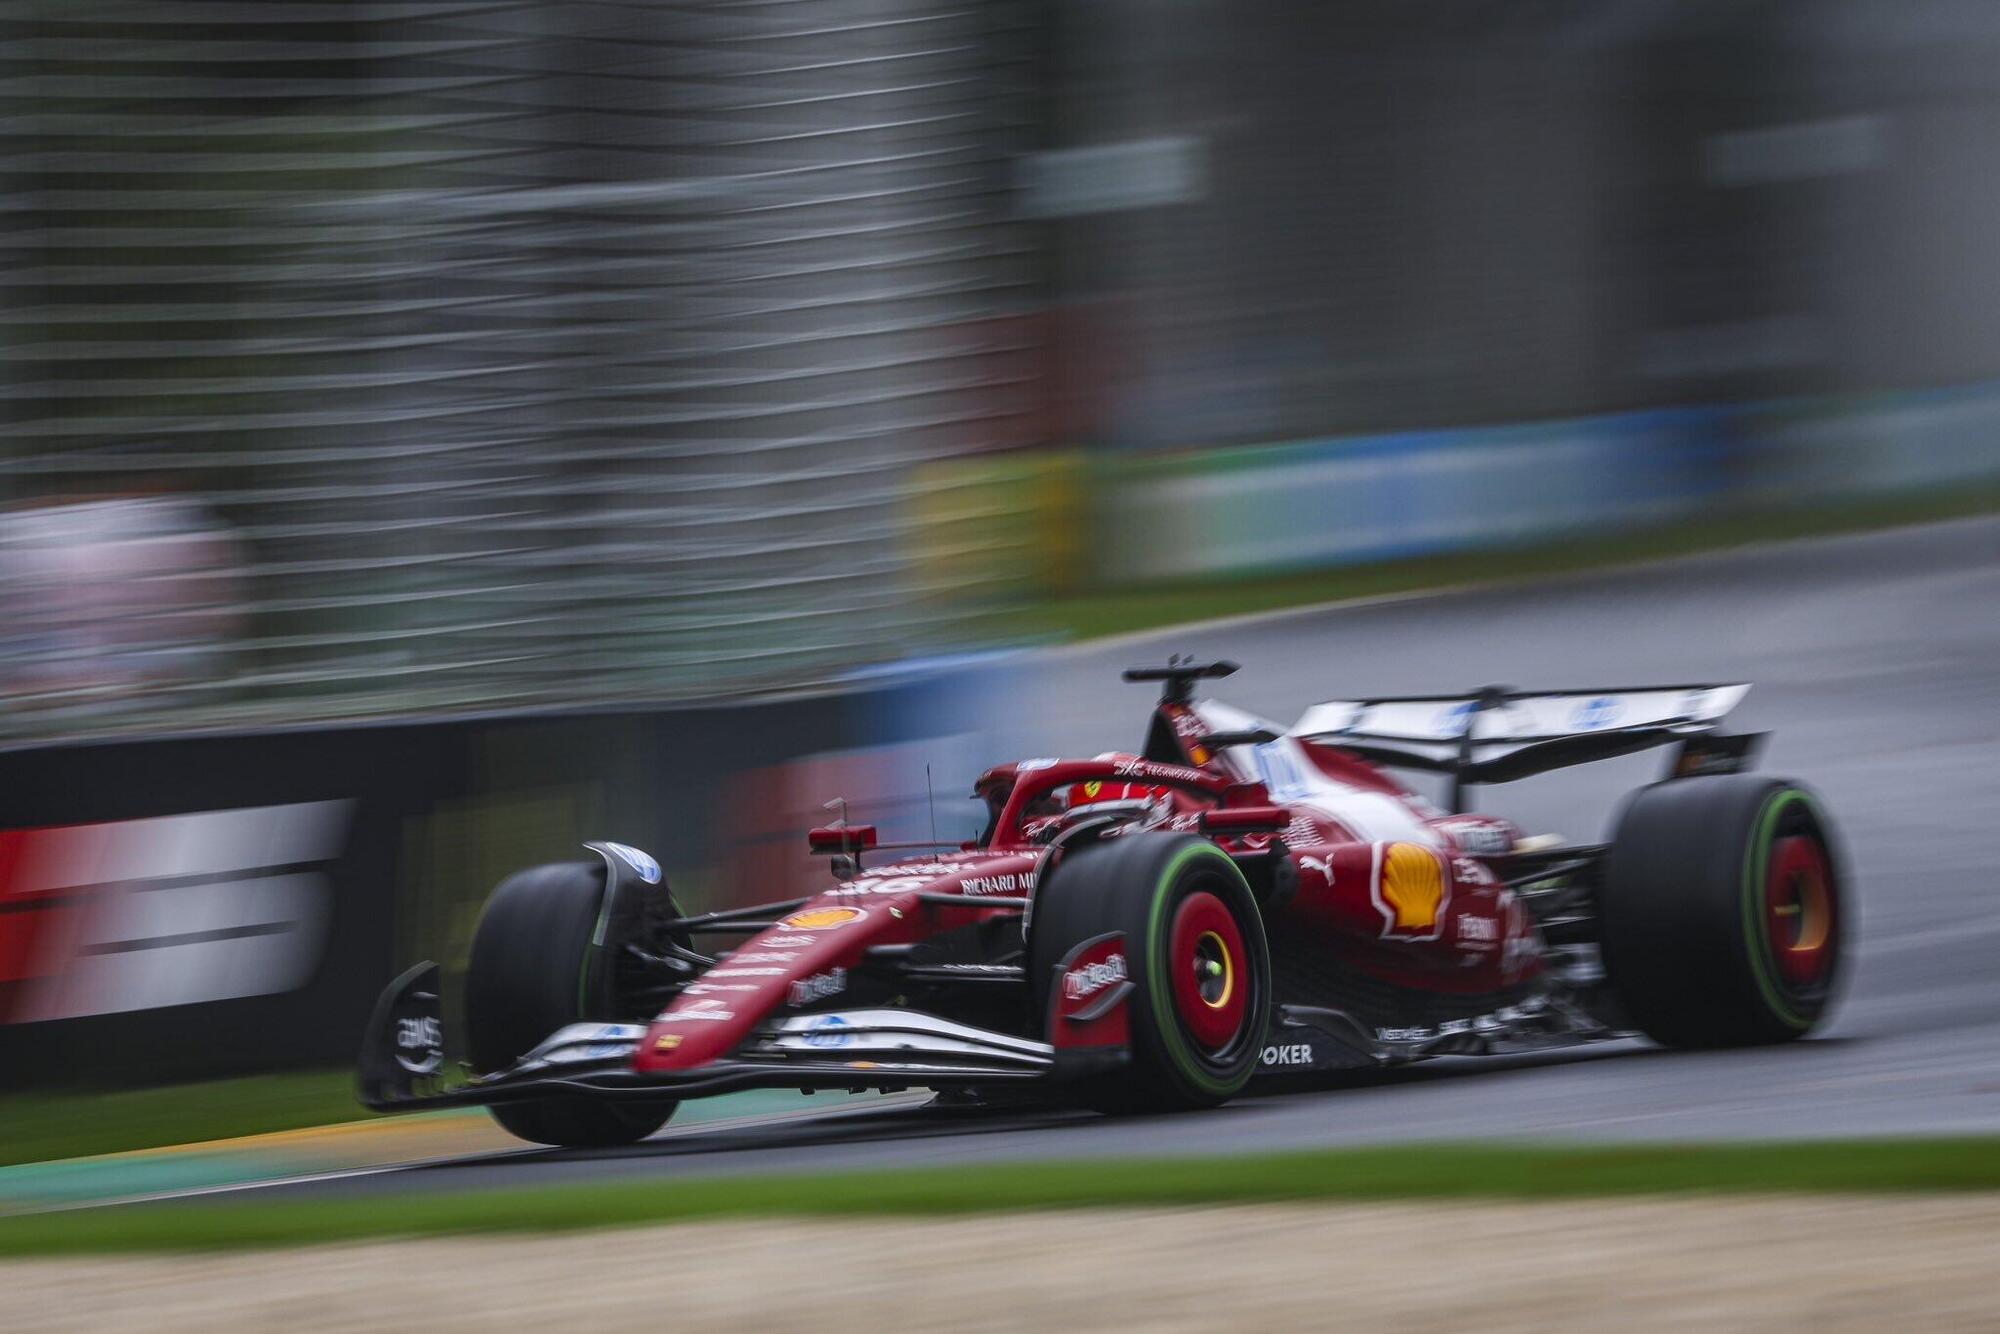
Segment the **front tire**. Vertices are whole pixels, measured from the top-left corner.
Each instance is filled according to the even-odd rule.
[[[1779,1043],[1806,1035],[1823,1019],[1836,992],[1842,962],[1844,881],[1828,818],[1810,793],[1790,782],[1757,774],[1681,778],[1642,789],[1624,810],[1606,860],[1600,899],[1605,970],[1635,1024],[1654,1040],[1671,1047],[1704,1048]]]
[[[1039,1004],[1054,992],[1063,958],[1078,945],[1112,931],[1123,934],[1132,989],[1128,999],[1131,1063],[1127,1069],[1079,1085],[1080,1101],[1103,1112],[1115,1114],[1214,1107],[1241,1092],[1257,1068],[1271,1004],[1270,960],[1260,912],[1240,870],[1222,849],[1199,837],[1148,833],[1121,836],[1072,850],[1037,890],[1029,944],[1029,976]]]
[[[608,1017],[587,1013],[590,988],[585,974],[604,898],[605,872],[601,866],[579,863],[547,865],[522,871],[502,882],[488,900],[475,933],[465,987],[469,1057],[476,1073],[504,1069],[563,1025]],[[610,1101],[575,1094],[493,1105],[488,1110],[502,1127],[525,1141],[563,1147],[604,1147],[633,1143],[657,1131],[673,1113],[677,1104],[661,1101]]]

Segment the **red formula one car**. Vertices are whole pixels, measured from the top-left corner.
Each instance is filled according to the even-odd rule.
[[[597,861],[539,867],[506,879],[487,903],[471,952],[464,994],[469,1081],[446,1081],[436,965],[411,968],[378,1001],[361,1063],[362,1101],[382,1112],[481,1103],[514,1135],[549,1145],[602,1145],[637,1140],[663,1125],[681,1099],[752,1087],[997,1091],[1034,1083],[1043,1095],[1118,1113],[1216,1105],[1266,1077],[1595,1040],[1637,1030],[1674,1047],[1782,1042],[1809,1032],[1826,1011],[1841,966],[1843,877],[1826,811],[1797,784],[1741,772],[1757,738],[1716,732],[1748,686],[1721,685],[1341,701],[1313,707],[1289,730],[1191,695],[1195,682],[1236,668],[1178,661],[1124,675],[1164,685],[1141,753],[1023,761],[990,769],[976,784],[990,811],[983,835],[964,847],[878,848],[872,827],[843,824],[810,831],[812,849],[832,858],[833,884],[799,898],[727,912],[684,915],[651,856],[616,843],[591,844]],[[1670,777],[1634,793],[1605,845],[1570,846],[1458,808],[1465,788],[1671,744]],[[1390,766],[1450,774],[1453,811],[1439,810],[1389,776]]]

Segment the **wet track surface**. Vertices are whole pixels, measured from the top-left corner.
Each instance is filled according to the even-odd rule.
[[[2000,1132],[2000,609],[2000,518],[1708,556],[1624,572],[1282,616],[1066,650],[1036,669],[1033,754],[1136,747],[1149,700],[1143,688],[1119,684],[1116,669],[1175,651],[1237,659],[1245,670],[1213,694],[1286,723],[1317,699],[1462,689],[1491,681],[1538,688],[1739,680],[1757,683],[1734,727],[1775,732],[1759,767],[1815,786],[1839,820],[1859,901],[1851,903],[1848,994],[1821,1038],[1776,1049],[1672,1054],[1635,1041],[1513,1058],[1440,1062],[1241,1101],[1213,1112],[1118,1121],[1060,1111],[848,1110],[828,1117],[675,1133],[616,1152],[529,1151],[258,1190],[263,1200],[681,1175],[939,1165],[1010,1159],[1194,1154],[1423,1139],[1762,1138]],[[1658,771],[1653,754],[1475,793],[1475,804],[1582,842],[1601,837],[1618,796]]]

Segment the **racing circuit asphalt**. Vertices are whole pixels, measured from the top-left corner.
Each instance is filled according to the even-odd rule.
[[[1150,697],[1116,680],[1118,667],[1181,652],[1237,659],[1245,670],[1212,689],[1216,697],[1286,722],[1315,700],[1374,694],[1455,691],[1490,682],[1545,688],[1742,679],[1757,684],[1733,724],[1774,733],[1760,767],[1816,786],[1840,821],[1859,896],[1850,907],[1849,992],[1822,1037],[1776,1049],[1671,1053],[1634,1041],[1512,1058],[1461,1059],[1343,1078],[1310,1091],[1249,1097],[1210,1113],[1117,1120],[1061,1111],[981,1113],[849,1105],[843,1114],[746,1127],[692,1128],[618,1151],[526,1151],[258,1189],[263,1201],[667,1176],[955,1164],[1008,1159],[1203,1154],[1422,1139],[1728,1139],[2000,1132],[2000,575],[2000,516],[1737,551],[1612,572],[1271,616],[1090,644],[1050,654],[1033,668],[1030,754],[1136,748]],[[1617,796],[1657,771],[1656,755],[1621,760],[1476,794],[1475,804],[1584,842],[1600,837]],[[841,1108],[845,1094],[800,1102]]]

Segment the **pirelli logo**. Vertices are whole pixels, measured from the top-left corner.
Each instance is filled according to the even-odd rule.
[[[263,995],[295,989],[309,979],[321,956],[332,911],[327,865],[342,854],[353,803],[339,800],[198,812],[109,823],[0,831],[0,1023],[27,1023]]]

